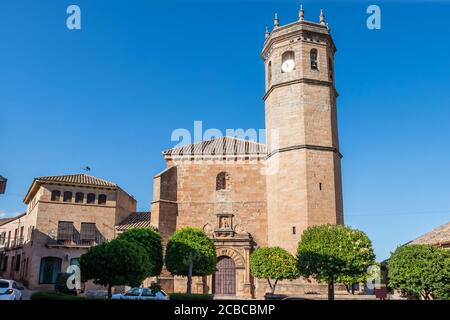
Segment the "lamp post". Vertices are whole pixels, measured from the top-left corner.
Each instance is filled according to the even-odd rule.
[[[7,179],[0,175],[0,194],[4,194],[6,189]]]

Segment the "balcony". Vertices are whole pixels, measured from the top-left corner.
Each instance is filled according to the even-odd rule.
[[[84,248],[88,248],[92,246],[98,245],[104,242],[103,237],[99,233],[95,234],[95,237],[83,237],[78,233],[74,233],[70,235],[60,236],[55,239],[49,238],[47,242],[47,247],[52,248],[78,248],[82,249]]]

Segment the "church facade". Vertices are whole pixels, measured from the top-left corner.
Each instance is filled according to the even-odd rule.
[[[194,292],[243,297],[262,297],[266,291],[265,282],[252,278],[250,271],[250,254],[255,248],[267,246],[279,246],[295,254],[302,233],[308,226],[322,224],[343,224],[343,214],[341,172],[341,155],[339,151],[336,102],[337,95],[334,78],[334,56],[336,49],[322,11],[318,23],[305,21],[304,12],[300,8],[298,21],[281,26],[276,15],[273,31],[267,31],[262,53],[265,69],[265,114],[267,143],[263,144],[232,137],[223,137],[171,149],[163,152],[168,167],[154,178],[154,192],[152,204],[152,224],[160,230],[164,243],[177,230],[187,226],[201,228],[215,243],[218,261],[215,275],[196,278],[193,284]],[[278,293],[304,293],[316,285],[305,279],[282,281],[277,288]],[[186,280],[165,272],[160,279],[162,285],[169,292],[183,292],[186,288]]]

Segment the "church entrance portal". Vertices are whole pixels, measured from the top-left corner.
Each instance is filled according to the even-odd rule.
[[[214,294],[221,295],[236,295],[236,268],[235,263],[232,258],[225,256],[220,256],[217,261],[216,271],[214,275]]]

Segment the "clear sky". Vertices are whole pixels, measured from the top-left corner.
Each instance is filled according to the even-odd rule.
[[[9,216],[26,210],[22,200],[33,178],[40,176],[80,173],[83,166],[92,166],[91,174],[116,183],[137,198],[139,210],[149,210],[152,193],[152,177],[166,167],[160,152],[172,146],[171,133],[176,128],[193,129],[193,120],[202,120],[204,128],[217,128],[224,131],[228,128],[264,128],[264,69],[260,54],[266,25],[271,26],[274,12],[278,12],[281,25],[297,19],[298,1],[225,1],[75,0],[33,1],[15,0],[2,3],[0,10],[0,174],[9,178],[7,194],[0,196],[0,216]],[[372,1],[382,9],[382,30],[366,29],[366,9],[370,2],[362,1],[303,1],[307,20],[318,21],[319,10],[323,8],[338,50],[335,65],[337,88],[340,94],[338,101],[339,130],[342,155],[345,222],[365,231],[373,241],[378,260],[385,259],[396,247],[450,220],[450,58],[449,25],[450,1]],[[66,9],[72,3],[81,7],[82,29],[70,31],[66,27]]]

